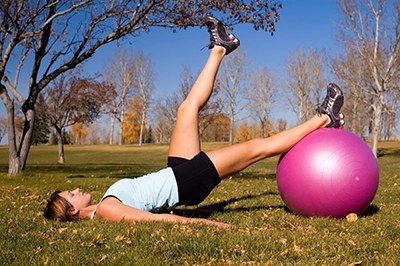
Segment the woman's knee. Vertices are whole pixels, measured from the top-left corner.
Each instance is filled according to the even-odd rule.
[[[257,158],[262,159],[276,155],[276,143],[267,138],[257,138],[251,140],[252,150]]]
[[[184,100],[179,107],[177,112],[177,116],[188,115],[194,114],[197,115],[199,110],[198,106],[197,106],[191,102],[187,100]]]
[[[264,152],[263,145],[263,139],[259,138],[255,138],[245,142],[245,145],[248,147],[244,150],[246,150],[249,157],[253,158],[257,158],[262,157]]]

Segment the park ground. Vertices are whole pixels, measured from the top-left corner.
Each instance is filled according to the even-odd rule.
[[[43,219],[43,211],[48,197],[55,189],[70,190],[79,187],[84,191],[92,194],[94,203],[98,202],[108,186],[120,178],[140,176],[165,167],[168,146],[155,144],[142,146],[130,145],[116,146],[110,145],[66,146],[66,164],[57,164],[57,146],[32,146],[25,172],[17,177],[7,177],[8,159],[8,147],[0,147],[0,265],[226,265],[294,265],[400,265],[400,142],[380,142],[378,159],[380,178],[378,192],[370,207],[355,221],[351,222],[346,219],[318,218],[308,218],[295,215],[286,208],[279,194],[276,183],[276,165],[279,157],[267,159],[252,166],[238,174],[224,180],[198,208],[202,210],[187,211],[185,215],[203,217],[232,224],[232,228],[224,229],[209,225],[195,224],[102,222],[98,220],[68,223],[50,221]],[[226,145],[226,143],[205,143],[202,149],[209,150]]]

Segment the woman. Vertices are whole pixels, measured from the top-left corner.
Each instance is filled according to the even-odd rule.
[[[212,17],[205,17],[206,23],[210,36],[210,42],[209,47],[211,51],[207,62],[187,97],[178,109],[176,124],[171,139],[168,156],[168,167],[156,173],[133,179],[121,179],[112,185],[97,205],[91,204],[91,195],[81,192],[78,188],[72,191],[56,191],[51,197],[45,211],[46,218],[68,221],[83,219],[92,219],[96,218],[108,221],[157,221],[180,222],[200,222],[225,227],[229,224],[202,219],[183,217],[171,214],[156,214],[152,212],[164,207],[171,207],[179,205],[196,205],[203,201],[221,180],[239,171],[260,160],[283,153],[289,149],[310,132],[322,127],[340,127],[344,124],[340,110],[343,103],[343,95],[339,87],[333,84],[328,84],[328,94],[321,106],[317,108],[317,114],[308,121],[294,128],[264,139],[255,139],[242,143],[205,153],[201,151],[198,129],[198,113],[207,102],[211,94],[218,69],[223,57],[236,49],[241,44],[233,35],[229,35],[224,26],[220,21]]]

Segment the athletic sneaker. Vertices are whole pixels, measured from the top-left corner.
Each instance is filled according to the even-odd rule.
[[[335,84],[334,83],[330,83],[327,87],[327,95],[322,103],[315,111],[319,114],[326,114],[330,119],[330,123],[325,127],[332,128],[338,128],[341,126],[340,117],[340,110],[344,102],[344,98],[343,93],[339,87]]]
[[[232,34],[228,34],[228,33],[225,27],[222,22],[215,18],[210,16],[206,16],[208,17],[205,17],[206,25],[210,34],[210,44],[208,45],[209,49],[213,48],[216,45],[224,47],[226,51],[226,55],[230,53],[236,49],[240,44],[240,41]]]

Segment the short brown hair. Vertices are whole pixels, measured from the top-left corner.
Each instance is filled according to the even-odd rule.
[[[74,221],[78,219],[77,216],[71,215],[68,210],[73,209],[73,208],[72,204],[58,194],[62,191],[55,191],[50,197],[50,198],[44,211],[44,217],[48,219],[50,219],[62,221]]]

